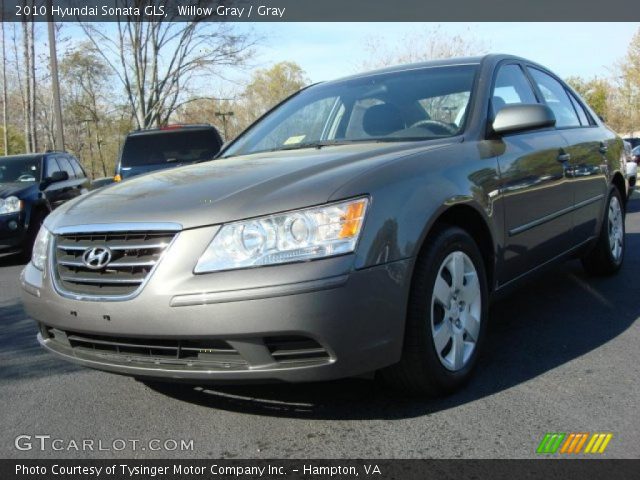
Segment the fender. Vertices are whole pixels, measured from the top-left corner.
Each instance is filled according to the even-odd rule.
[[[354,268],[360,269],[417,256],[425,239],[436,221],[450,209],[462,206],[473,209],[480,217],[491,233],[491,241],[494,252],[498,251],[503,239],[503,212],[499,192],[499,175],[496,155],[482,155],[478,160],[478,151],[483,151],[476,141],[450,144],[435,150],[419,152],[382,165],[372,171],[368,171],[344,185],[333,194],[331,198],[346,198],[369,193],[368,188],[374,191],[362,236],[356,252]]]

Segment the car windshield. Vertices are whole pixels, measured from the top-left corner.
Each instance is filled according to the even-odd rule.
[[[634,155],[640,155],[640,146],[636,146],[638,147],[633,148],[632,153]]]
[[[40,161],[39,157],[5,157],[0,159],[0,183],[31,182],[35,182],[40,180]]]
[[[457,65],[422,68],[413,68],[398,72],[382,73],[314,86],[299,93],[267,115],[243,134],[223,153],[223,157],[272,151],[371,141],[414,141],[448,137],[460,134],[463,129],[477,65]]]
[[[218,152],[220,146],[217,136],[212,129],[202,130],[176,129],[147,134],[129,136],[125,142],[122,153],[122,166],[129,167],[133,166],[154,165],[170,163],[186,163],[213,159]]]

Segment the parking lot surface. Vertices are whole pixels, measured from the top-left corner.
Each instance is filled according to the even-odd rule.
[[[603,456],[610,458],[640,458],[640,381],[640,198],[628,204],[626,263],[617,277],[588,278],[577,261],[567,263],[529,283],[509,297],[494,304],[485,352],[473,381],[462,392],[444,399],[430,400],[403,398],[369,380],[357,379],[315,384],[228,386],[147,385],[130,378],[89,370],[57,360],[37,345],[35,324],[25,315],[20,304],[18,278],[22,265],[8,259],[0,260],[0,420],[2,427],[0,457],[7,458],[163,458],[167,457],[270,458],[512,458],[535,457],[535,449],[546,432],[613,432],[613,437]],[[14,439],[21,434],[33,437],[31,450],[17,450]],[[47,435],[59,440],[53,450],[49,439],[42,451],[35,435]],[[78,452],[74,447],[85,439],[94,440],[93,448]],[[178,445],[181,440],[192,441],[192,449],[183,452]]]

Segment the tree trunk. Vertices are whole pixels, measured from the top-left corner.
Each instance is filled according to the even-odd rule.
[[[0,22],[0,27],[2,31],[2,72],[3,94],[3,130],[4,152],[5,156],[9,155],[9,143],[7,125],[8,108],[7,103],[8,99],[7,95],[6,74],[6,56],[5,37],[4,22]]]
[[[35,22],[31,20],[29,28],[29,43],[30,53],[29,57],[30,63],[29,67],[31,84],[30,91],[31,98],[30,99],[30,112],[31,140],[32,148],[34,152],[38,151],[37,127],[36,114],[36,86],[35,63]],[[31,5],[35,5],[33,1]]]
[[[25,78],[23,94],[24,120],[25,149],[26,153],[32,153],[32,140],[31,135],[32,131],[31,126],[31,105],[30,107],[31,95],[30,65],[29,26],[27,20],[23,20],[22,23],[23,59],[23,63]]]

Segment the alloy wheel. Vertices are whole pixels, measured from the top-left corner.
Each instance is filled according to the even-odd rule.
[[[456,371],[466,367],[475,349],[479,337],[482,307],[481,289],[477,270],[468,255],[461,251],[454,251],[445,258],[440,267],[434,285],[431,303],[431,328],[434,344],[439,360],[446,369]]]
[[[612,255],[615,262],[619,262],[623,250],[624,234],[622,210],[619,202],[617,196],[612,196],[609,206],[608,219],[609,244]]]

